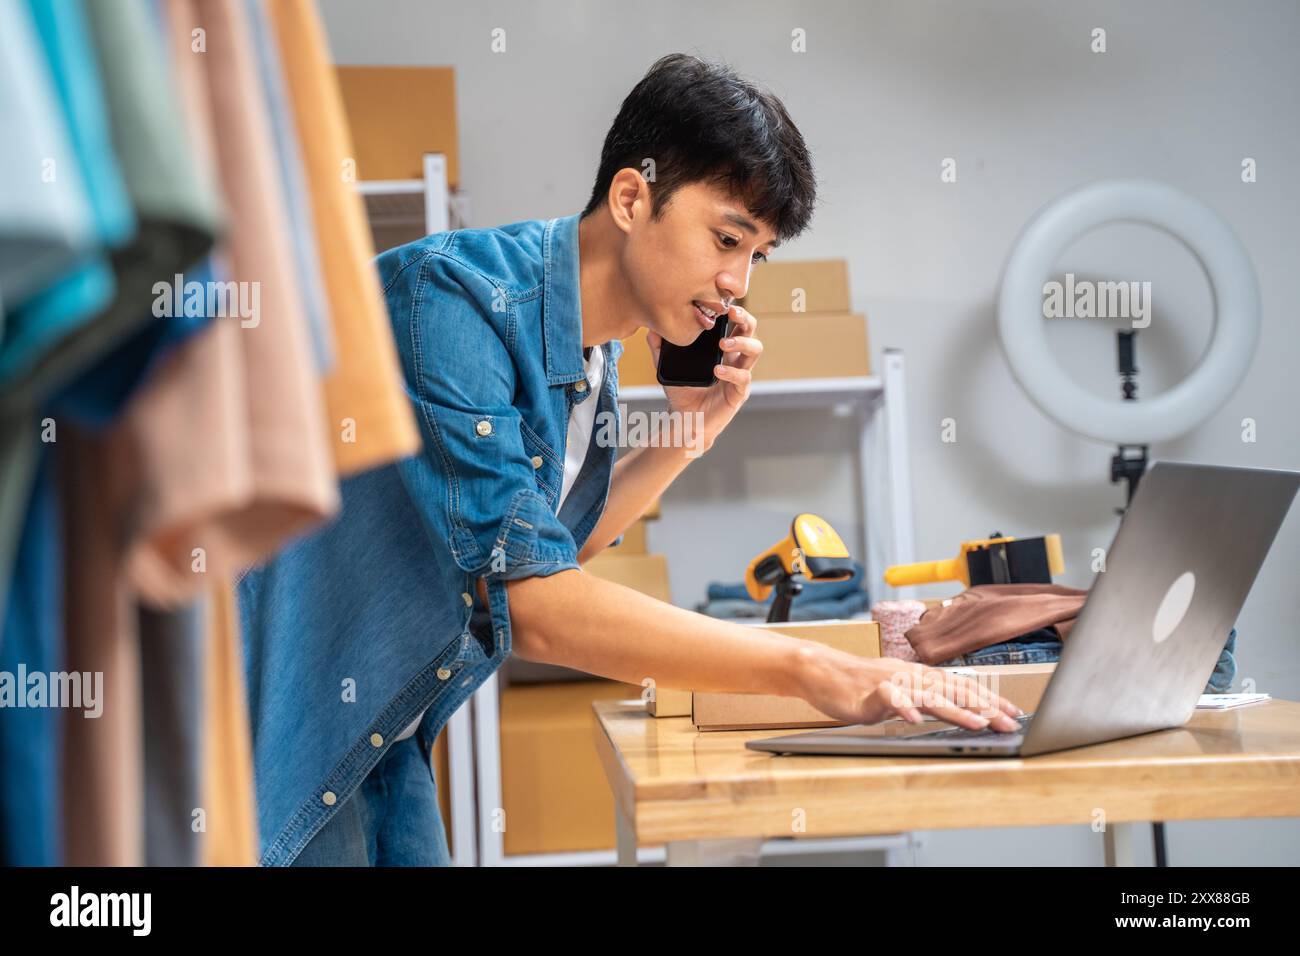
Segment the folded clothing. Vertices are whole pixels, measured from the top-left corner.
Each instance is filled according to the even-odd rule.
[[[791,607],[790,621],[808,621],[847,618],[861,611],[867,606],[868,598],[864,591],[827,600],[800,601],[796,598]],[[770,609],[771,601],[757,602],[747,599],[718,599],[704,602],[696,606],[697,612],[718,618],[746,618],[765,619]]]
[[[1011,641],[999,642],[939,663],[943,667],[1048,663],[1058,662],[1063,644],[1051,628],[1044,628]],[[1220,694],[1230,692],[1236,672],[1235,657],[1236,629],[1232,628],[1203,694]]]
[[[999,584],[973,586],[950,599],[941,606],[928,609],[916,624],[907,630],[905,635],[920,661],[932,665],[1045,628],[1053,628],[1060,639],[1065,638],[1086,598],[1087,591],[1053,584]]]
[[[860,563],[854,561],[851,577],[837,581],[805,581],[801,592],[792,599],[790,621],[807,621],[849,617],[865,609],[869,603],[869,597],[863,585],[864,569]],[[707,587],[706,600],[694,608],[700,613],[719,618],[766,618],[775,596],[775,587],[763,601],[752,601],[744,583],[726,583],[710,582]]]
[[[866,591],[863,584],[864,570],[860,562],[853,562],[853,570],[851,576],[843,580],[831,581],[823,581],[811,580],[805,581],[802,592],[793,599],[793,605],[808,601],[838,598],[854,593]],[[707,587],[706,602],[718,600],[739,600],[752,601],[744,582],[726,583],[710,582]],[[773,601],[774,590],[760,603],[766,605]]]

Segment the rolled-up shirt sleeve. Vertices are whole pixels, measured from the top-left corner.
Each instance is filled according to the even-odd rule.
[[[454,562],[469,575],[504,581],[578,568],[574,538],[553,512],[538,486],[530,455],[525,449],[520,412],[513,405],[517,371],[506,345],[514,319],[508,296],[488,278],[437,252],[407,266],[389,281],[386,292],[407,388],[413,401],[423,440],[422,453],[400,463],[401,474],[431,537],[446,546]]]

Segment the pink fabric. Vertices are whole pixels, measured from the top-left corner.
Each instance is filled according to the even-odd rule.
[[[919,659],[905,635],[907,630],[917,623],[926,610],[926,605],[920,600],[904,600],[900,601],[878,601],[871,607],[871,617],[880,624],[882,656],[915,662]]]

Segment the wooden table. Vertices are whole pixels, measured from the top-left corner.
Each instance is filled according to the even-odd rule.
[[[635,865],[637,846],[665,844],[667,864],[754,861],[763,838],[856,836],[932,829],[1090,824],[1104,833],[1107,864],[1131,865],[1134,830],[1141,821],[1300,816],[1300,703],[1278,700],[1229,711],[1197,711],[1185,727],[1029,758],[858,757],[767,754],[745,749],[744,742],[794,731],[697,732],[688,717],[653,718],[639,700],[594,702],[596,745],[615,799],[619,865]]]

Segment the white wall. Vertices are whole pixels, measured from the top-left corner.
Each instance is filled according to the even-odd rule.
[[[1294,52],[1300,9],[1288,0],[1241,5],[1204,2],[1050,4],[1026,2],[619,3],[597,2],[442,3],[321,1],[336,60],[348,64],[453,65],[457,73],[463,183],[472,194],[475,225],[576,213],[588,197],[605,132],[623,97],[657,56],[677,50],[719,56],[781,95],[813,151],[822,200],[810,233],[777,253],[784,258],[846,257],[856,308],[868,314],[874,362],[886,345],[906,350],[918,558],[949,556],[960,540],[990,533],[1062,533],[1069,567],[1062,583],[1088,587],[1090,550],[1110,542],[1123,491],[1107,482],[1111,448],[1075,438],[1041,415],[1014,385],[996,340],[993,307],[1001,266],[1020,228],[1039,206],[1075,185],[1105,177],[1140,176],[1162,180],[1202,198],[1230,221],[1255,261],[1264,303],[1263,338],[1248,380],[1217,414],[1189,436],[1151,449],[1156,458],[1300,469],[1298,350],[1300,179],[1300,63]],[[674,600],[688,607],[701,599],[706,580],[738,580],[749,557],[775,540],[795,511],[818,510],[854,542],[860,533],[851,423],[810,412],[742,416],[704,461],[691,467],[665,497],[665,517],[650,530],[650,545],[671,555]],[[1194,367],[1209,338],[1213,311],[1208,286],[1190,253],[1165,235],[1138,226],[1114,226],[1080,240],[1059,262],[1062,273],[1152,281],[1157,313],[1140,346],[1141,395],[1151,397]],[[1300,699],[1300,590],[1293,585],[1300,544],[1300,508],[1293,508],[1239,621],[1239,676],[1278,696]],[[927,863],[1099,863],[1101,843],[1084,827],[928,834],[921,858]],[[1283,820],[1170,825],[1172,863],[1276,863],[1300,861],[1300,822]],[[1068,373],[1102,393],[1114,390],[1114,335],[1103,323],[1061,320],[1050,333]],[[1240,182],[1240,162],[1247,155],[1258,161],[1258,183]],[[957,158],[958,183],[939,183],[940,160]],[[1108,53],[1089,52],[1093,27],[1107,29]],[[940,442],[940,421],[956,418],[957,442]],[[506,29],[507,52],[490,52],[490,30]],[[807,53],[790,52],[790,32],[806,29]],[[1244,416],[1258,423],[1257,443],[1240,441]]]

